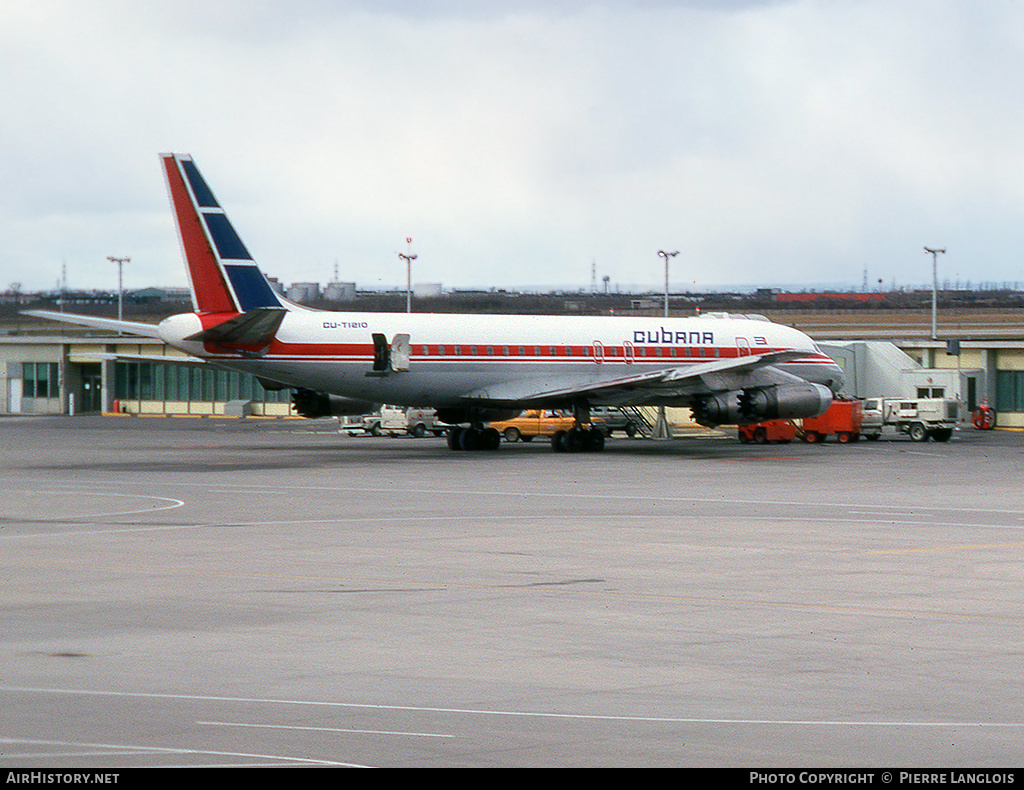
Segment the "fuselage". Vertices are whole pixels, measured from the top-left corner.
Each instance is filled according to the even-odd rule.
[[[696,317],[516,316],[288,311],[266,348],[230,348],[184,339],[225,319],[223,315],[182,314],[165,320],[160,327],[161,337],[172,346],[222,367],[249,372],[286,385],[317,390],[353,398],[411,406],[448,407],[473,402],[520,403],[524,406],[542,402],[525,396],[549,389],[580,387],[618,380],[646,370],[682,369],[713,362],[783,351],[800,352],[803,356],[775,364],[777,369],[838,392],[842,382],[842,370],[800,331],[761,319],[713,314]],[[639,389],[627,396],[620,393],[609,403],[639,405],[662,403],[686,405],[700,385],[692,381],[672,390]],[[407,335],[408,364],[404,370],[374,370],[375,334],[388,340]]]

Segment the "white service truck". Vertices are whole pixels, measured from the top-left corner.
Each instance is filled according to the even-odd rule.
[[[883,435],[907,434],[913,441],[926,441],[930,438],[943,443],[949,440],[959,419],[959,404],[957,400],[945,398],[929,398],[923,399],[878,397],[864,399],[861,434],[871,440],[877,440]]]
[[[443,435],[450,426],[438,420],[434,410],[421,408],[404,408],[400,406],[384,405],[379,411],[363,418],[363,427],[365,431],[374,435],[388,434],[393,437],[403,433],[417,437],[425,436],[428,432],[438,436]]]

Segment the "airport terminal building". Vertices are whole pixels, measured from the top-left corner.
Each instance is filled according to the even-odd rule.
[[[0,414],[67,414],[113,412],[133,414],[267,416],[290,416],[290,389],[266,389],[254,376],[221,370],[202,363],[190,362],[188,357],[154,339],[97,336],[83,337],[66,332],[58,336],[0,336]],[[138,357],[168,357],[168,361],[118,361],[118,355]]]
[[[268,389],[255,376],[216,369],[209,365],[193,362],[159,340],[121,336],[57,327],[52,331],[38,330],[0,334],[0,414],[70,414],[112,412],[146,415],[236,416],[292,417],[289,389]],[[808,332],[845,370],[848,396],[949,397],[961,399],[967,415],[985,398],[997,411],[997,428],[1024,428],[1024,327],[954,342],[918,337],[899,339],[866,338],[853,327],[845,338],[834,330],[822,333]],[[117,357],[146,358],[126,362]]]

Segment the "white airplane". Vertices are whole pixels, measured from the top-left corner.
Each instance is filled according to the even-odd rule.
[[[307,417],[363,413],[379,403],[436,408],[440,420],[458,426],[449,433],[449,446],[455,450],[497,449],[500,437],[487,421],[510,418],[526,408],[571,408],[577,427],[552,439],[557,451],[597,451],[604,447],[603,433],[590,426],[590,406],[687,406],[704,425],[751,423],[767,419],[813,417],[826,411],[843,382],[842,370],[803,333],[760,317],[707,314],[697,317],[578,317],[342,312],[314,311],[283,299],[270,286],[189,155],[161,154],[190,281],[194,312],[170,316],[157,325],[33,310],[34,315],[162,339],[169,345],[216,366],[253,374],[267,385],[294,388],[296,411]]]

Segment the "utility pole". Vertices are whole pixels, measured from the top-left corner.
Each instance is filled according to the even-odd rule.
[[[671,438],[671,433],[668,425],[665,405],[661,405],[658,409],[658,417],[654,429],[654,439],[667,439]],[[663,250],[659,250],[658,255],[664,259],[665,263],[664,315],[667,318],[669,314],[669,259],[679,254],[679,251],[667,252]]]
[[[931,337],[933,340],[937,339],[937,254],[946,252],[945,248],[929,248],[925,245],[924,249],[927,253],[931,254],[933,258],[933,273],[932,296]]]
[[[658,255],[665,259],[665,272],[664,307],[664,314],[667,318],[669,314],[669,258],[678,255],[680,251],[667,252],[659,250]]]
[[[118,320],[123,321],[123,264],[131,261],[129,257],[119,258],[108,255],[108,260],[118,264]],[[119,327],[118,332],[119,335],[124,334]]]
[[[398,253],[399,257],[405,260],[407,269],[407,313],[411,313],[411,261],[416,259],[417,255],[411,253],[411,246],[412,238],[407,236],[406,240],[408,247],[408,254]]]

